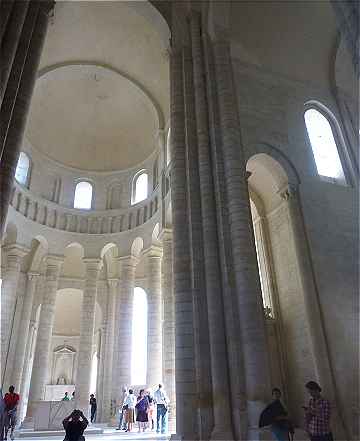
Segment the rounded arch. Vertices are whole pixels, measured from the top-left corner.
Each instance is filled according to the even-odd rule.
[[[74,208],[79,209],[89,210],[93,208],[94,192],[94,184],[88,179],[78,179],[75,186],[74,193],[74,200],[73,204]]]
[[[155,244],[159,242],[160,227],[159,223],[156,223],[153,229],[152,234],[152,243],[156,243]]]
[[[144,240],[140,237],[136,237],[138,238],[135,238],[131,246],[131,254],[135,257],[139,257],[142,250],[143,250],[144,244]]]
[[[247,151],[247,154],[245,159],[247,163],[247,169],[249,172],[248,165],[249,161],[257,155],[264,154],[268,156],[279,164],[282,168],[287,178],[288,183],[295,187],[299,185],[301,181],[298,173],[295,167],[292,163],[282,151],[278,148],[270,144],[266,143],[257,143],[252,145]]]
[[[15,179],[17,182],[25,187],[29,186],[30,177],[31,173],[32,163],[31,159],[28,153],[21,151],[18,159],[17,166],[15,172]]]
[[[149,188],[149,175],[147,169],[141,169],[134,175],[131,181],[131,204],[134,205],[148,198]]]
[[[311,110],[313,110],[322,116],[324,123],[329,125],[333,139],[334,145],[333,144],[334,155],[338,157],[339,162],[336,180],[350,183],[353,181],[353,164],[351,158],[351,154],[346,143],[340,123],[334,113],[326,106],[321,102],[313,99],[305,102],[304,105],[304,118],[309,140],[315,159],[319,174],[320,176],[322,174],[319,169],[316,157],[315,147],[311,138],[311,135],[306,116]],[[337,158],[333,158],[332,162],[336,161]],[[327,145],[327,151],[329,151],[329,147]]]

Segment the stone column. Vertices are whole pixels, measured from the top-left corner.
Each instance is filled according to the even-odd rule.
[[[110,420],[111,412],[111,401],[112,379],[114,344],[114,330],[115,308],[115,304],[118,281],[117,279],[109,279],[108,282],[109,289],[108,290],[108,295],[106,312],[104,320],[106,324],[104,340],[103,343],[105,347],[104,364],[103,390],[102,405],[102,422],[107,422]]]
[[[174,261],[174,285],[176,328],[176,408],[177,412],[176,419],[176,430],[177,436],[185,440],[191,440],[198,439],[199,431],[197,414],[198,410],[198,402],[195,357],[195,343],[193,327],[194,323],[194,311],[191,276],[191,267],[188,208],[187,194],[185,190],[187,186],[186,170],[185,127],[183,72],[182,46],[179,37],[179,42],[173,41],[174,46],[171,51],[170,69],[171,91],[171,144],[172,148],[171,155],[171,181]],[[177,34],[174,30],[174,39]]]
[[[327,345],[317,289],[315,282],[315,278],[310,256],[310,250],[297,189],[290,185],[279,191],[280,197],[286,202],[288,209],[291,230],[295,246],[296,257],[299,270],[300,280],[308,324],[312,355],[315,365],[318,378],[320,383],[326,392],[329,399],[333,402],[334,406],[333,429],[338,439],[350,439],[344,420],[336,391],[335,382]]]
[[[232,276],[236,289],[239,311],[241,340],[246,383],[247,405],[247,412],[249,424],[248,436],[252,439],[258,439],[258,417],[268,397],[270,385],[266,332],[254,239],[252,233],[248,190],[246,180],[246,167],[241,140],[236,98],[236,90],[234,85],[229,43],[225,41],[216,41],[213,43],[221,135],[225,177],[225,184],[228,200],[228,214],[229,218],[231,247],[234,274]]]
[[[221,438],[229,440],[233,438],[231,423],[231,411],[229,397],[228,358],[225,325],[224,308],[221,293],[222,289],[221,282],[221,274],[220,270],[215,197],[211,156],[210,133],[208,122],[206,87],[204,80],[205,75],[203,49],[202,45],[200,23],[201,18],[200,14],[193,11],[191,15],[191,31],[196,118],[196,122],[198,145],[198,159],[201,206],[203,240],[205,271],[206,294],[207,302],[212,386],[214,426],[212,430],[211,438],[217,440]]]
[[[14,385],[16,390],[20,390],[21,384],[21,380],[24,368],[26,345],[28,340],[29,326],[31,316],[36,285],[40,274],[32,272],[27,273],[27,282],[25,298],[23,304],[19,331],[17,341],[15,356],[15,361],[13,367],[11,383]]]
[[[90,384],[91,379],[92,361],[93,338],[94,332],[95,309],[97,290],[97,282],[100,268],[101,260],[96,258],[85,258],[84,261],[86,269],[85,283],[83,295],[80,330],[80,336],[76,380],[75,394],[76,404],[86,415],[88,408]]]
[[[147,374],[146,385],[153,387],[162,382],[162,309],[161,286],[161,261],[162,249],[154,246],[144,252],[145,259],[147,283],[148,315],[147,359]]]
[[[19,42],[29,5],[29,1],[27,0],[26,1],[14,2],[14,6],[9,18],[9,20],[4,40],[2,46],[2,58],[0,82],[0,104],[4,95],[7,83],[15,57]]]
[[[16,168],[19,154],[19,150],[22,142],[28,114],[35,83],[37,76],[37,72],[48,26],[49,14],[55,2],[42,1],[33,1],[30,5],[15,58],[2,103],[0,113],[0,144],[1,154],[0,187],[1,198],[0,203],[0,237],[2,237]]]
[[[43,297],[40,314],[35,352],[29,391],[29,401],[27,413],[27,417],[33,417],[34,411],[36,406],[36,402],[44,399],[44,394],[49,368],[51,343],[55,313],[55,309],[56,295],[58,287],[58,281],[61,269],[64,259],[62,256],[48,255],[47,262],[45,279]]]
[[[25,400],[28,395],[30,378],[29,378],[32,367],[32,361],[34,345],[35,344],[34,340],[36,339],[37,327],[36,320],[30,320],[28,331],[28,337],[26,343],[25,354],[24,359],[24,363],[21,380],[20,391],[20,395],[21,399],[19,416],[21,422],[25,416]]]
[[[10,373],[12,366],[8,364],[9,347],[13,329],[13,325],[17,298],[17,291],[20,272],[22,259],[28,252],[28,250],[21,246],[15,244],[3,248],[6,256],[6,266],[5,273],[3,277],[1,292],[1,353],[2,383],[5,387],[9,386],[8,382],[10,379]]]
[[[122,395],[122,390],[124,386],[130,387],[131,381],[131,357],[132,325],[133,297],[135,278],[135,271],[138,259],[133,256],[127,256],[118,258],[120,268],[119,272],[120,276],[116,301],[115,326],[115,339],[113,373],[112,387],[113,399],[118,401]]]
[[[173,282],[172,230],[163,230],[161,237],[163,247],[162,268],[161,288],[163,300],[163,377],[164,387],[170,401],[169,418],[169,431],[175,431],[176,402],[175,377],[175,304]]]

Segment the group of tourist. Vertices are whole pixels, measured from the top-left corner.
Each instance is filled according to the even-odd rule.
[[[303,406],[305,422],[305,429],[311,441],[333,441],[333,437],[330,426],[331,408],[330,402],[321,395],[322,388],[314,381],[309,381],[305,386],[311,398],[310,398],[308,406]],[[292,441],[294,434],[294,427],[284,406],[281,401],[281,392],[277,387],[272,390],[273,401],[263,410],[260,416],[259,427],[269,426],[273,436],[276,441]]]
[[[152,397],[150,390],[141,389],[138,396],[136,397],[132,389],[124,389],[124,395],[122,403],[119,410],[120,414],[119,421],[118,430],[124,430],[131,433],[135,420],[138,424],[138,432],[145,432],[147,429],[154,430],[155,426],[154,421],[155,406],[156,408],[156,432],[163,434],[167,432],[168,412],[169,400],[161,384],[160,384]]]
[[[157,389],[152,397],[150,391],[140,390],[137,398],[132,389],[126,390],[120,408],[120,416],[118,430],[132,431],[134,422],[138,422],[138,428],[139,432],[154,428],[154,415],[156,406],[156,433],[167,433],[167,424],[169,400],[160,383]],[[305,421],[305,425],[310,441],[334,441],[330,428],[331,408],[330,402],[322,396],[319,384],[314,381],[309,381],[305,386],[310,395],[308,406],[303,406]],[[277,387],[272,390],[273,400],[260,414],[259,427],[269,426],[276,441],[293,441],[294,427],[281,400],[281,392]],[[10,438],[14,440],[14,432],[17,422],[17,407],[21,397],[15,391],[14,386],[10,386],[8,393],[3,397],[0,389],[0,429],[1,441],[6,440],[10,430]],[[89,423],[82,411],[75,409],[63,422],[67,441],[82,441],[84,431]],[[97,402],[93,393],[90,397],[91,421],[96,419]],[[66,401],[70,399],[66,394],[62,400]]]

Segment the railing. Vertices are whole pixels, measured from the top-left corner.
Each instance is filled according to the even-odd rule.
[[[14,209],[30,220],[49,227],[64,231],[87,234],[112,234],[130,230],[144,224],[153,217],[158,210],[159,204],[158,190],[155,190],[149,198],[133,206],[121,209],[98,211],[93,210],[89,211],[67,208],[37,196],[15,182],[11,200],[11,204]]]

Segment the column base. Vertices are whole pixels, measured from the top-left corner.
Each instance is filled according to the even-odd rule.
[[[210,441],[232,441],[234,440],[234,436],[231,430],[228,429],[224,427],[225,428],[219,427],[215,427],[212,432],[210,437]]]

